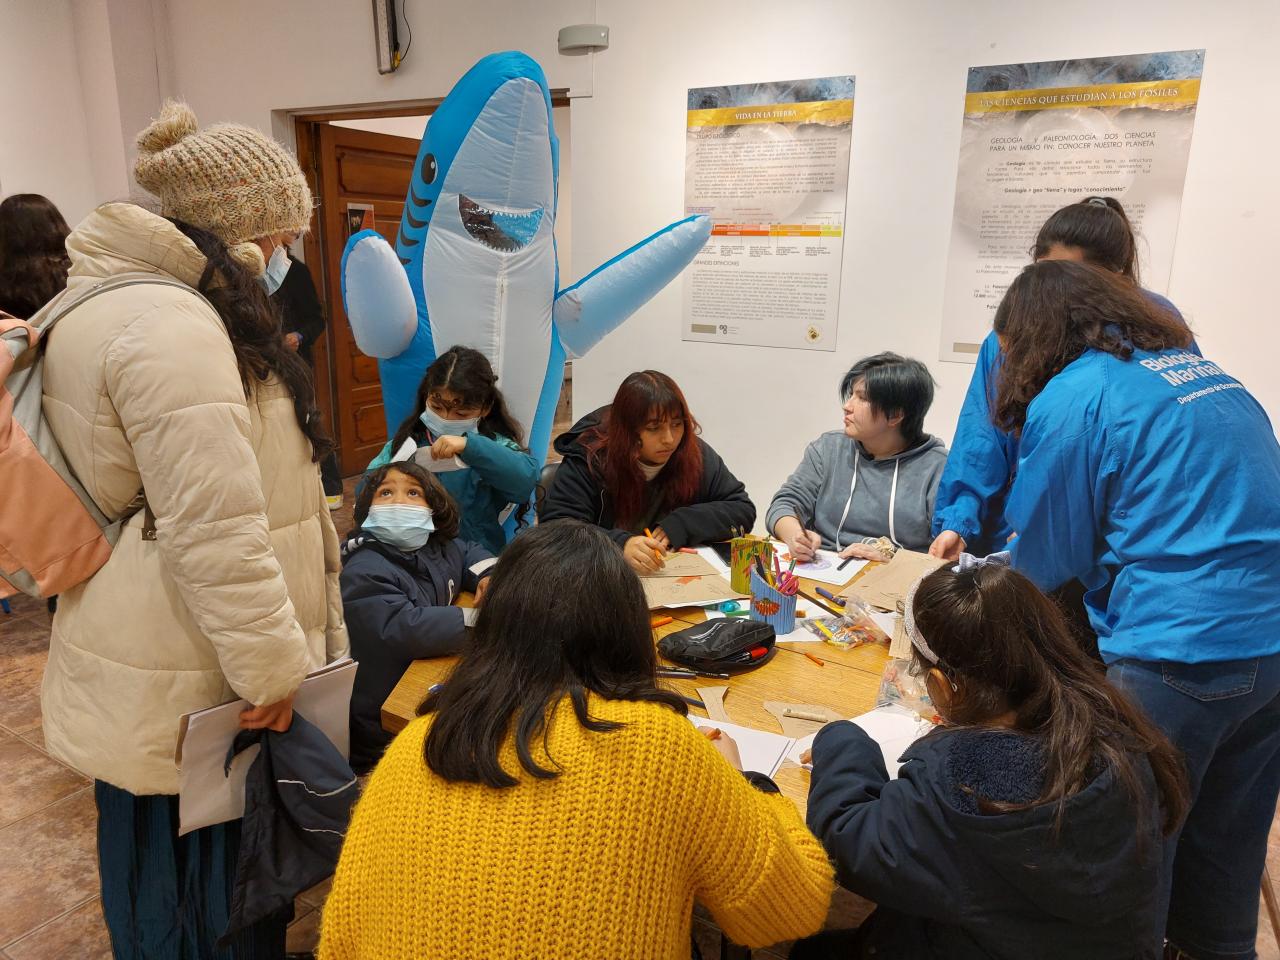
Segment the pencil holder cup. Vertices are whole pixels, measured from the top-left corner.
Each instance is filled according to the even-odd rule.
[[[756,557],[760,557],[767,569],[772,565],[774,547],[772,542],[766,539],[753,536],[736,537],[730,541],[730,585],[732,590],[740,594],[749,594],[752,571]]]
[[[780,638],[795,630],[797,596],[783,594],[759,576],[758,570],[751,568],[749,583],[751,602],[749,618],[754,621],[766,623],[774,628],[775,635]]]

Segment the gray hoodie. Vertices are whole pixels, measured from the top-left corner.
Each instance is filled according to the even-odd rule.
[[[937,489],[947,458],[946,447],[937,437],[927,436],[921,443],[893,457],[876,460],[840,429],[825,433],[807,446],[803,459],[772,500],[765,520],[771,533],[780,518],[790,515],[821,536],[823,549],[838,550],[865,537],[887,536],[897,544],[916,551],[927,550],[932,540],[931,523]]]

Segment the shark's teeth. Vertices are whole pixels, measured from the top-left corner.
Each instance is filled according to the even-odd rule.
[[[465,195],[459,195],[458,208],[461,221],[470,236],[489,248],[502,252],[513,252],[524,249],[537,233],[542,217],[542,208],[521,212],[497,210],[484,207]]]

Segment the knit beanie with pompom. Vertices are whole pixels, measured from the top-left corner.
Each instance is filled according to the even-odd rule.
[[[260,249],[250,241],[273,234],[301,232],[308,227],[312,212],[312,195],[299,165],[283,146],[251,127],[228,123],[214,124],[200,131],[194,112],[184,103],[167,101],[159,117],[137,136],[138,157],[133,171],[138,184],[159,198],[163,215],[209,231],[227,243],[233,257],[256,275],[265,267]]]

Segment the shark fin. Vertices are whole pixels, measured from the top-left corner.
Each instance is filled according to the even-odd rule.
[[[395,358],[408,347],[416,332],[418,324],[416,303],[405,270],[395,252],[382,236],[373,230],[363,230],[353,235],[347,242],[341,261],[341,287],[345,310],[358,348],[368,356],[383,359]]]
[[[707,216],[693,216],[672,224],[613,258],[558,295],[554,307],[554,322],[561,341],[570,359],[580,357],[643,305],[680,273],[705,246],[710,237],[711,224]]]

